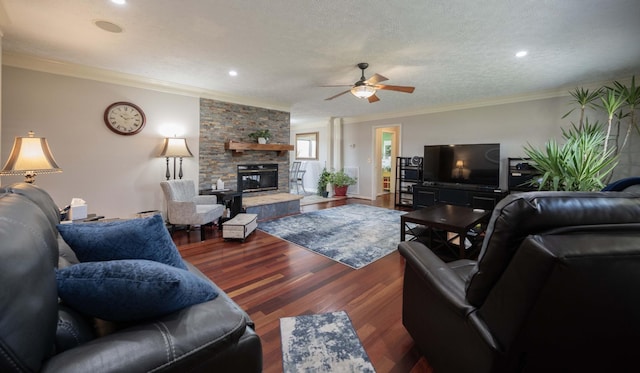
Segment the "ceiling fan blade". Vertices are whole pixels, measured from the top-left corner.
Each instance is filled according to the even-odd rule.
[[[340,93],[325,99],[326,100],[331,100],[340,96],[349,92],[351,91],[349,90],[345,90],[347,91],[344,91]]]
[[[415,87],[407,86],[384,85],[376,85],[376,89],[384,90],[399,91],[397,92],[413,93],[415,89]]]
[[[376,73],[371,77],[363,82],[370,85],[374,85],[380,82],[388,80],[389,79],[385,77]]]
[[[320,85],[317,87],[351,87],[354,85],[352,84],[343,84],[339,85]]]
[[[380,99],[374,94],[368,98],[369,103],[373,103],[379,101]]]

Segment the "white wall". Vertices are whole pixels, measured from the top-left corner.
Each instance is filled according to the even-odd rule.
[[[301,127],[291,128],[290,137],[290,144],[296,144],[295,139],[297,133],[305,133],[318,132],[318,160],[301,160],[305,163],[306,171],[303,178],[304,189],[308,192],[317,192],[317,184],[321,171],[327,164],[330,140],[329,135],[328,122],[324,124],[312,124]],[[295,156],[295,150],[290,153],[290,162],[296,161]],[[293,188],[291,192],[295,193],[295,188]]]
[[[507,104],[395,118],[344,124],[344,144],[355,144],[355,147],[346,146],[344,150],[344,166],[360,167],[360,197],[375,198],[375,193],[372,189],[372,162],[374,155],[374,145],[375,127],[397,125],[401,126],[401,155],[406,156],[423,155],[423,146],[429,144],[486,143],[500,142],[501,146],[501,168],[506,167],[506,158],[524,156],[523,146],[529,143],[535,146],[543,145],[551,137],[560,138],[561,128],[570,125],[570,120],[578,120],[571,117],[565,119],[560,119],[570,108],[567,96]],[[501,170],[501,187],[506,189],[506,171]]]
[[[68,204],[73,197],[80,197],[88,201],[89,213],[96,213],[110,217],[129,217],[137,212],[149,210],[164,210],[164,199],[159,184],[165,177],[165,158],[157,158],[164,137],[176,134],[186,138],[194,158],[184,158],[183,168],[186,178],[198,181],[199,115],[199,98],[191,97],[64,76],[11,67],[3,66],[2,93],[1,163],[6,162],[15,136],[26,136],[29,130],[35,131],[36,136],[46,137],[53,154],[63,173],[36,176],[36,184],[49,192],[60,207]],[[145,128],[138,134],[131,136],[121,136],[110,131],[103,122],[103,113],[107,106],[116,101],[129,101],[141,107],[146,114],[147,122]],[[24,179],[20,176],[2,176],[2,185]]]

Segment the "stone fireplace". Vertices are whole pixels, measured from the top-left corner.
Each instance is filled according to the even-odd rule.
[[[259,129],[269,129],[272,135],[269,143],[278,144],[290,144],[290,114],[287,112],[219,101],[205,98],[200,98],[200,105],[199,189],[207,189],[219,179],[223,180],[225,187],[234,190],[239,190],[238,177],[238,166],[245,165],[276,164],[281,171],[276,175],[277,186],[267,190],[257,191],[251,191],[252,196],[289,192],[289,151],[283,153],[276,151],[252,150],[238,153],[225,149],[225,143],[229,141],[244,142],[256,142],[247,135]]]
[[[274,190],[278,190],[278,164],[266,163],[268,164],[243,164],[237,166],[237,182],[238,190],[244,193],[253,192],[261,192]]]

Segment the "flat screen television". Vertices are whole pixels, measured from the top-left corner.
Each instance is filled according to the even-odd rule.
[[[423,181],[428,183],[441,184],[460,184],[490,188],[499,189],[500,155],[500,144],[495,143],[491,144],[468,144],[446,145],[430,145],[424,146],[423,170]]]

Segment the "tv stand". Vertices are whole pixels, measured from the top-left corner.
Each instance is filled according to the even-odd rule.
[[[426,182],[421,185],[413,185],[413,208],[414,210],[439,204],[446,204],[469,207],[475,209],[492,210],[498,202],[507,195],[507,192],[489,187],[476,185],[465,185],[443,184],[430,182]]]

